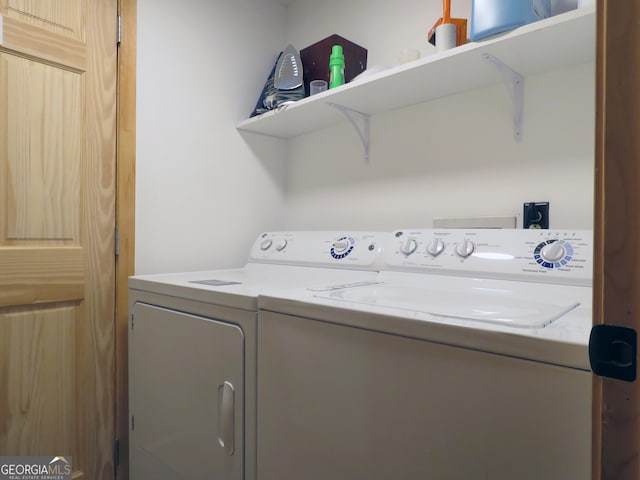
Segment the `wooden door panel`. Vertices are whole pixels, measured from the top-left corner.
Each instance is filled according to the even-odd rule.
[[[6,164],[0,181],[4,182],[0,189],[4,190],[6,200],[0,208],[4,210],[0,215],[4,222],[0,244],[8,245],[38,243],[55,240],[78,245],[80,228],[79,217],[80,195],[80,165],[82,142],[81,122],[82,116],[83,80],[79,74],[11,55],[0,54],[0,77],[5,80],[7,98],[0,105],[0,128],[6,130],[4,147]]]
[[[71,69],[80,72],[85,70],[86,64],[86,50],[84,42],[76,39],[54,33],[47,29],[7,16],[3,16],[3,37],[0,42],[2,47],[17,52],[21,55],[36,58],[41,62],[49,63],[57,65],[61,68]],[[0,16],[3,12],[0,8]]]
[[[75,452],[77,416],[77,385],[76,380],[78,303],[69,303],[43,307],[39,306],[11,309],[0,313],[0,347],[4,353],[0,358],[1,386],[0,407],[4,413],[0,418],[0,451],[9,452],[13,455],[49,455],[52,451]]]
[[[0,248],[0,307],[74,300],[82,300],[85,296],[85,261],[83,248],[74,247],[54,248],[19,247]]]
[[[86,4],[86,0],[0,0],[0,5],[2,5],[8,17],[19,19],[20,21],[41,27],[61,35],[69,36],[80,40],[84,40],[84,31]]]

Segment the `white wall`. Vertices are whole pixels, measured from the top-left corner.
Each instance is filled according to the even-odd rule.
[[[260,231],[282,227],[286,145],[281,141],[258,135],[244,140],[234,127],[236,121],[247,118],[253,109],[278,52],[285,42],[285,8],[275,1],[265,0],[172,1],[166,0],[138,0],[137,105],[136,260],[136,274],[243,265],[252,242]]]
[[[408,226],[429,226],[436,216],[517,215],[526,201],[551,201],[551,227],[591,228],[593,212],[594,64],[590,64],[525,79],[524,139],[520,144],[513,140],[511,108],[505,87],[499,85],[372,117],[371,164],[364,164],[359,140],[348,123],[286,142],[255,134],[236,132],[234,124],[250,114],[279,50],[290,42],[299,50],[335,32],[369,49],[369,65],[395,65],[402,48],[417,48],[423,56],[436,52],[426,41],[426,33],[440,15],[441,0],[347,0],[293,0],[237,0],[198,1],[138,0],[138,87],[136,245],[136,274],[242,266],[252,241],[260,231],[278,229],[391,229]],[[470,0],[453,1],[453,16],[470,18]],[[573,0],[555,0],[555,12],[571,8]]]
[[[286,227],[290,229],[322,228],[331,229],[373,229],[390,230],[402,227],[428,227],[436,217],[520,215],[524,201],[550,201],[551,228],[592,228],[593,206],[593,169],[595,102],[594,63],[525,78],[525,104],[523,140],[516,143],[513,134],[511,106],[505,85],[499,85],[372,117],[370,165],[364,165],[360,141],[349,123],[291,140],[288,145],[288,166]],[[419,48],[424,56],[435,52],[425,41],[426,32],[440,15],[441,2],[418,0],[396,2],[353,0],[349,2],[298,0],[289,11],[290,38],[300,49],[335,32],[369,49],[369,64],[395,65],[398,51],[405,47]],[[454,2],[453,16],[471,18],[464,1]]]

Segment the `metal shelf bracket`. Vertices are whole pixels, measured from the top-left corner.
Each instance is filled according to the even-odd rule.
[[[513,112],[514,134],[516,141],[522,141],[523,107],[524,79],[522,75],[514,70],[506,64],[496,57],[490,54],[483,54],[483,58],[493,65],[502,76],[508,89],[512,104]]]
[[[370,115],[349,108],[332,102],[327,102],[327,105],[335,108],[345,115],[345,116],[350,122],[356,131],[362,143],[364,152],[364,158],[366,163],[369,163],[370,141]],[[356,119],[357,117],[362,121],[362,125],[359,125]]]

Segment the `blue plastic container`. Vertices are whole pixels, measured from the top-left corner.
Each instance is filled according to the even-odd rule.
[[[529,23],[551,16],[551,9],[550,0],[472,0],[472,6],[470,40],[475,41],[498,34]]]

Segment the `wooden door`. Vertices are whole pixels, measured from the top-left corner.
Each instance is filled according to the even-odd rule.
[[[640,218],[640,74],[640,0],[598,0],[597,54],[595,215],[594,274],[594,323],[622,326],[640,331]],[[612,480],[636,480],[640,478],[640,381],[631,382],[595,377],[593,393],[594,402],[593,417],[593,479]]]
[[[0,455],[72,456],[75,479],[113,479],[114,379],[114,254],[116,147],[116,26],[117,0],[0,0],[1,31],[0,36]]]

